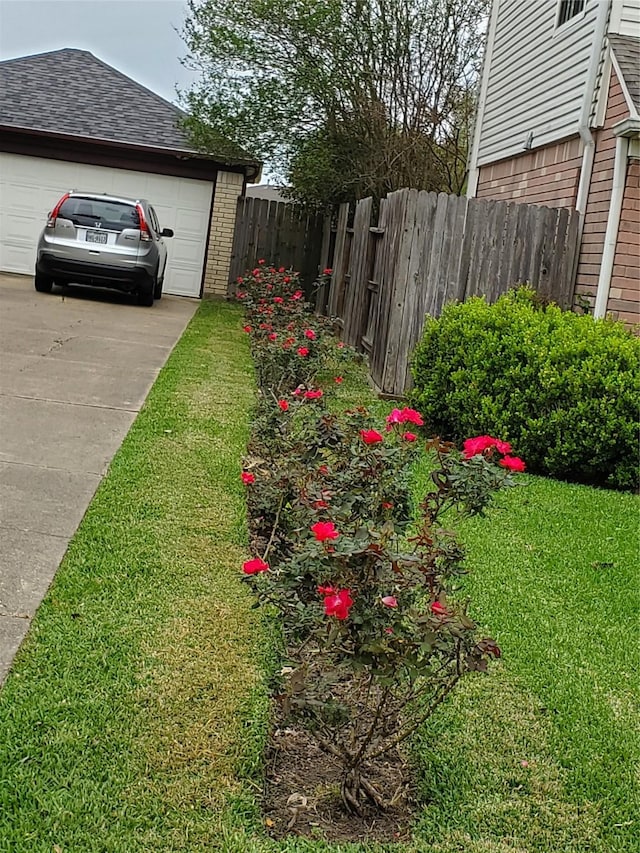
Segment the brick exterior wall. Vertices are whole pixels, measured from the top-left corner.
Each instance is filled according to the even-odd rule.
[[[228,283],[236,216],[237,198],[241,195],[244,182],[244,174],[220,171],[217,176],[215,188],[207,255],[205,262],[204,285],[204,296],[226,296]]]
[[[480,198],[544,205],[551,207],[575,207],[582,160],[582,143],[578,135],[523,154],[517,157],[480,167],[476,196]]]
[[[607,309],[613,316],[629,324],[640,324],[640,159],[630,159],[628,167],[615,255],[611,284]]]
[[[595,154],[591,182],[585,215],[583,234],[576,279],[575,292],[579,302],[587,301],[593,309],[594,306],[605,236],[612,189],[616,142],[612,127],[629,115],[628,107],[614,69],[611,75],[606,112],[603,127],[595,132]]]

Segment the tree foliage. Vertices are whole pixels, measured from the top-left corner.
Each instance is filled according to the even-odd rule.
[[[214,150],[222,136],[264,158],[278,175],[291,185],[294,197],[306,203],[320,206],[372,194],[376,197],[403,186],[459,193],[464,183],[468,137],[487,0],[189,0],[190,13],[183,34],[190,53],[188,62],[202,72],[201,81],[185,97],[190,116],[186,123],[195,143],[204,150]]]

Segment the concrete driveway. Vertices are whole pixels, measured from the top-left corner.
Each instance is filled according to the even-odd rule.
[[[0,679],[1,683],[97,487],[141,407],[154,380],[197,307],[197,300],[165,296],[151,308],[138,307],[129,296],[86,288],[54,288],[53,295],[35,293],[32,277],[0,274]]]

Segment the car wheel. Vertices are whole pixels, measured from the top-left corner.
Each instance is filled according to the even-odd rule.
[[[149,307],[153,305],[154,299],[154,281],[150,279],[141,284],[137,293],[137,300],[139,305]]]
[[[36,272],[35,277],[35,288],[37,292],[50,293],[52,289],[53,283],[53,279],[49,277]]]

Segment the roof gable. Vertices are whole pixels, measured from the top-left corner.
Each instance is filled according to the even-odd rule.
[[[197,151],[177,123],[186,113],[161,97],[84,50],[69,48],[0,62],[0,126],[41,133],[47,133],[113,143],[196,155]],[[236,165],[245,164],[260,165],[254,158],[231,143],[225,144],[225,150],[200,156],[226,164]]]
[[[640,38],[610,34],[609,43],[617,64],[617,68],[625,94],[631,102],[628,105],[631,112],[640,113]]]

